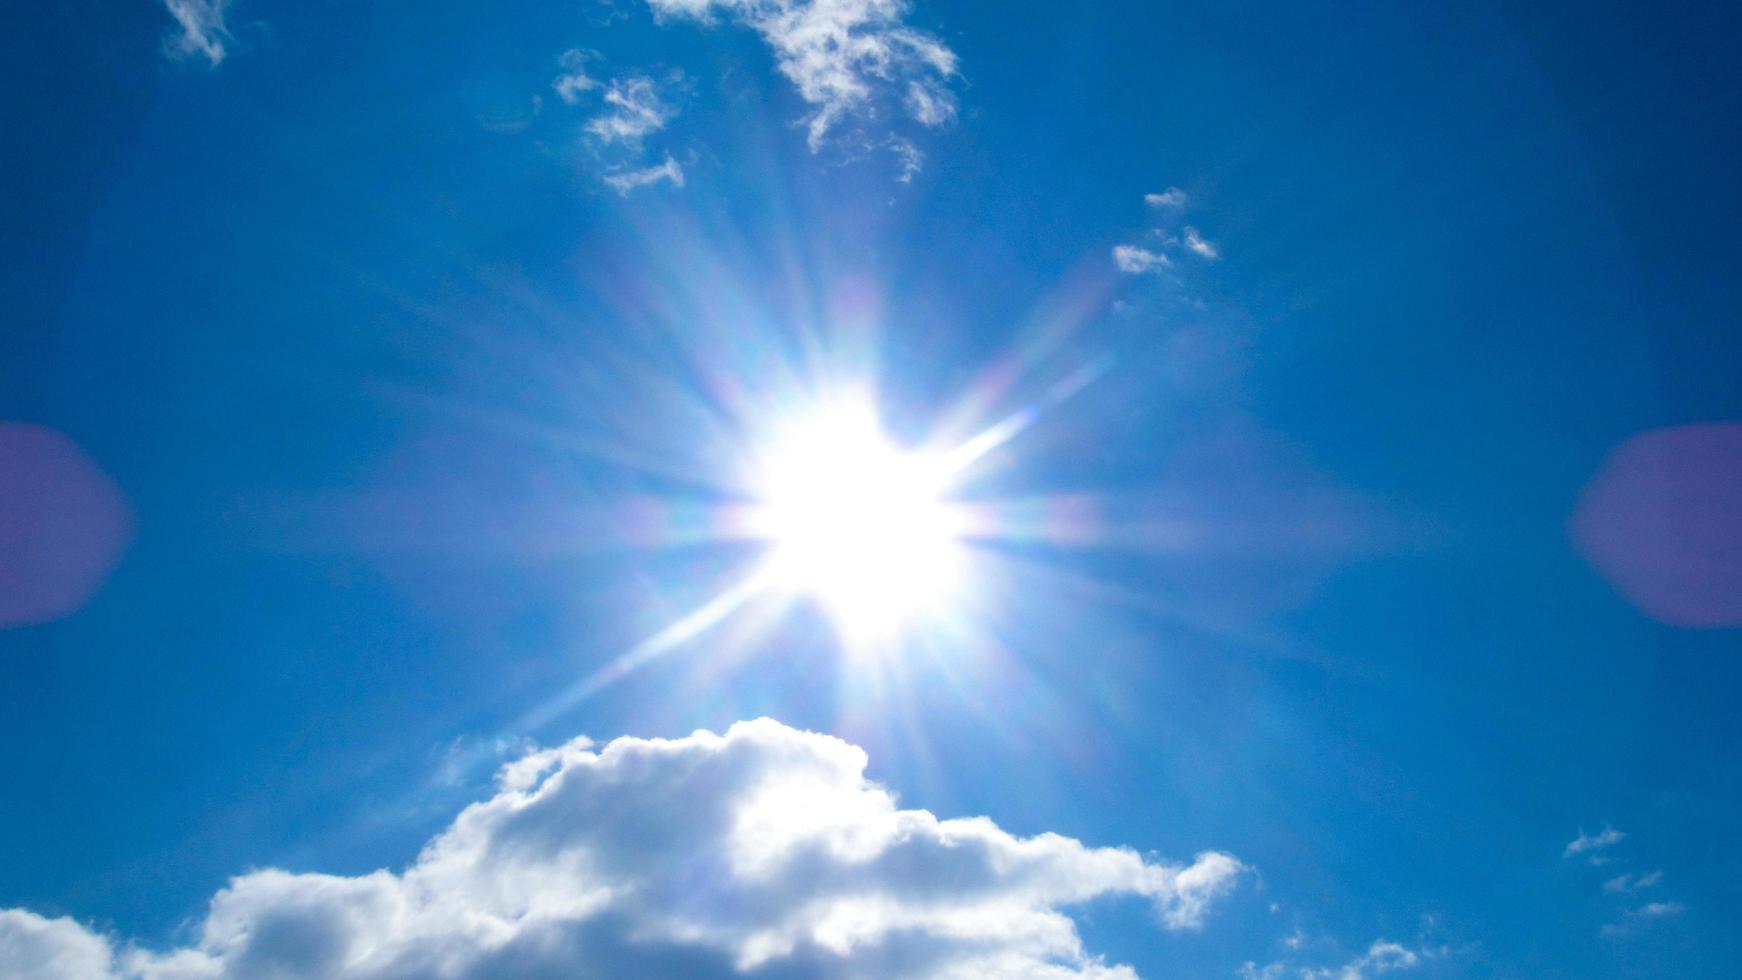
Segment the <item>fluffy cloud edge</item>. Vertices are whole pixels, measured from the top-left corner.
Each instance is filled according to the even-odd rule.
[[[576,964],[652,977],[883,975],[934,977],[1136,977],[1086,950],[1068,909],[1088,901],[1119,897],[1147,899],[1167,930],[1196,930],[1246,870],[1235,857],[1209,850],[1185,865],[1165,864],[1123,847],[1093,847],[1055,833],[1017,838],[984,817],[942,819],[925,810],[898,808],[892,792],[865,777],[866,753],[845,741],[761,719],[675,739],[618,738],[600,747],[585,739],[528,754],[502,768],[494,796],[465,808],[407,869],[350,877],[268,869],[237,876],[213,898],[189,945],[162,953],[120,943],[66,919],[48,919],[25,910],[0,910],[0,971],[10,976],[119,980],[210,980],[234,977],[380,978],[557,975]]]

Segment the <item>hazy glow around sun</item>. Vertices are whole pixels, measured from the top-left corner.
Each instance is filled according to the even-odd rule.
[[[900,448],[887,440],[870,405],[847,403],[811,414],[784,426],[758,461],[757,500],[752,519],[756,534],[771,543],[770,570],[778,586],[791,593],[810,595],[824,606],[848,639],[863,639],[892,631],[917,613],[945,602],[959,585],[964,560],[961,517],[948,498],[953,471],[945,457]]]

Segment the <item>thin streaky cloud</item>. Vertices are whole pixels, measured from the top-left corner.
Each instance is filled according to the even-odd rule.
[[[1626,911],[1619,920],[1604,925],[1599,933],[1608,939],[1622,939],[1639,932],[1656,922],[1679,917],[1686,909],[1680,902],[1670,901],[1661,901],[1648,903]]]
[[[634,190],[663,182],[669,183],[680,188],[685,185],[685,176],[680,164],[668,153],[662,163],[646,168],[616,173],[606,174],[601,180],[622,195],[626,195]]]
[[[1413,970],[1421,964],[1423,955],[1396,942],[1376,939],[1362,955],[1339,967],[1304,969],[1301,973],[1302,980],[1357,980],[1379,974],[1402,970]]]
[[[810,110],[804,119],[811,150],[820,150],[833,130],[851,117],[873,117],[880,103],[902,105],[910,119],[926,127],[942,126],[956,116],[956,100],[949,83],[958,75],[956,54],[933,35],[906,25],[911,6],[904,0],[646,0],[660,20],[683,18],[711,24],[719,13],[756,32],[774,53],[777,70],[792,83]]]
[[[676,114],[676,110],[661,96],[657,83],[648,76],[633,76],[611,81],[604,91],[604,101],[610,107],[609,111],[590,120],[586,129],[603,142],[638,146],[645,137],[664,128]]]
[[[588,74],[585,69],[589,62],[597,60],[599,56],[596,52],[578,48],[566,51],[559,57],[559,66],[563,71],[552,82],[552,87],[565,104],[574,105],[579,103],[584,93],[598,90],[602,83]]]
[[[1663,875],[1661,871],[1653,871],[1636,875],[1629,872],[1603,882],[1602,889],[1605,893],[1616,894],[1625,894],[1654,887],[1661,882]]]
[[[893,138],[889,145],[897,160],[898,168],[897,181],[901,183],[911,183],[914,177],[922,170],[924,158],[922,152],[909,141],[899,138]]]
[[[1450,955],[1450,949],[1443,946],[1419,946],[1413,949],[1401,943],[1384,939],[1376,939],[1362,953],[1341,964],[1322,966],[1304,965],[1286,958],[1276,960],[1261,966],[1255,961],[1246,961],[1236,969],[1235,974],[1240,980],[1280,980],[1284,977],[1297,977],[1301,980],[1362,980],[1382,974],[1417,969],[1429,961]]]
[[[230,35],[225,22],[225,14],[230,0],[164,0],[165,6],[180,28],[169,40],[169,51],[181,57],[199,56],[206,59],[211,66],[217,66],[225,59]]]
[[[1605,859],[1599,853],[1618,843],[1626,837],[1625,833],[1611,826],[1605,826],[1603,830],[1595,834],[1587,834],[1581,831],[1577,837],[1565,846],[1562,858],[1572,858],[1582,854],[1587,855],[1587,860],[1594,864],[1602,863]]]

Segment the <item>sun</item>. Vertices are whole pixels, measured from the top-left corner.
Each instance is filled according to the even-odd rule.
[[[965,560],[961,509],[949,499],[954,474],[945,456],[901,448],[885,435],[872,406],[849,402],[804,415],[783,426],[758,460],[752,527],[770,546],[768,571],[777,588],[818,601],[850,642],[890,636],[920,613],[942,609],[959,587]]]

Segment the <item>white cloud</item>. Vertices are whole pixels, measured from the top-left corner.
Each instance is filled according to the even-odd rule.
[[[251,978],[346,980],[588,976],[655,978],[866,976],[1134,980],[1134,972],[1088,953],[1067,908],[1091,899],[1124,895],[1148,899],[1166,928],[1195,929],[1210,902],[1231,890],[1243,867],[1233,858],[1211,851],[1185,867],[1147,860],[1129,848],[1094,848],[1058,834],[1016,838],[985,818],[941,819],[924,810],[899,810],[891,793],[865,778],[866,755],[849,743],[762,720],[673,740],[620,738],[599,749],[584,739],[528,755],[502,768],[495,796],[465,809],[405,870],[351,877],[267,870],[242,874],[214,897],[191,945],[158,955],[128,946],[111,966],[107,941],[70,923],[10,911],[0,924],[0,973],[14,977],[29,964],[70,964],[63,976],[168,980]]]
[[[1116,265],[1121,272],[1133,275],[1159,271],[1171,264],[1171,260],[1162,254],[1135,245],[1118,245],[1113,248],[1112,253]]]
[[[1668,901],[1664,902],[1651,902],[1625,912],[1621,920],[1607,924],[1601,928],[1601,935],[1610,939],[1617,939],[1629,936],[1639,931],[1654,921],[1678,917],[1685,911],[1684,906],[1680,902]]]
[[[658,17],[686,17],[708,23],[719,12],[757,32],[773,51],[778,71],[794,84],[801,98],[813,108],[806,118],[809,144],[816,151],[836,125],[855,115],[872,116],[880,101],[899,101],[913,120],[931,128],[953,120],[957,107],[948,83],[957,73],[955,54],[931,34],[905,26],[910,7],[906,0],[646,0]]]
[[[1204,239],[1196,228],[1188,226],[1184,230],[1184,244],[1186,248],[1203,258],[1213,260],[1220,258],[1219,250],[1216,245]]]
[[[1589,863],[1596,865],[1606,863],[1607,859],[1601,852],[1624,839],[1626,834],[1611,826],[1606,826],[1602,831],[1594,835],[1588,835],[1582,832],[1571,842],[1566,845],[1562,858],[1571,858],[1581,854],[1587,854]]]
[[[907,103],[910,113],[915,120],[928,127],[936,127],[951,121],[954,117],[956,109],[954,102],[947,92],[941,92],[934,87],[918,81],[908,83]]]
[[[114,956],[109,942],[67,918],[49,919],[24,910],[0,910],[0,972],[12,980],[104,980],[113,976]]]
[[[1187,202],[1187,193],[1177,187],[1169,187],[1163,192],[1145,194],[1144,201],[1148,206],[1159,209],[1176,210],[1183,208]]]
[[[627,195],[630,191],[665,181],[682,188],[685,183],[684,172],[676,160],[668,154],[662,163],[642,169],[606,174],[602,178],[605,183],[623,195]]]
[[[1661,870],[1637,874],[1625,873],[1604,882],[1601,889],[1606,893],[1615,894],[1625,894],[1653,887],[1660,883],[1663,876]]]
[[[552,87],[565,104],[574,105],[579,102],[583,93],[597,90],[602,84],[587,74],[585,69],[588,62],[598,58],[598,53],[582,49],[571,49],[564,52],[559,58],[558,64],[562,71],[552,82]]]
[[[896,156],[899,169],[897,180],[901,183],[910,183],[922,168],[924,158],[920,150],[907,140],[896,138],[891,140],[889,146]]]
[[[1426,951],[1418,952],[1395,942],[1376,939],[1365,953],[1338,967],[1303,969],[1301,973],[1302,980],[1363,980],[1368,977],[1400,970],[1412,970],[1419,966],[1425,956],[1434,955]]]
[[[1419,944],[1414,949],[1395,941],[1377,939],[1365,951],[1344,963],[1326,966],[1304,965],[1286,958],[1278,959],[1261,966],[1256,961],[1246,961],[1236,969],[1235,974],[1240,980],[1281,980],[1286,977],[1297,977],[1301,980],[1363,980],[1392,972],[1413,970],[1432,960],[1451,955],[1450,947]],[[1284,940],[1284,945],[1297,952],[1304,944],[1304,937],[1298,932]]]
[[[170,38],[171,51],[182,56],[202,55],[215,67],[226,57],[226,42],[230,36],[225,24],[224,15],[230,0],[164,0],[165,6],[180,28],[179,33]]]
[[[588,121],[587,130],[606,143],[621,143],[637,147],[645,136],[662,129],[677,112],[660,97],[656,83],[645,75],[612,80],[605,90],[604,100],[611,110]]]

